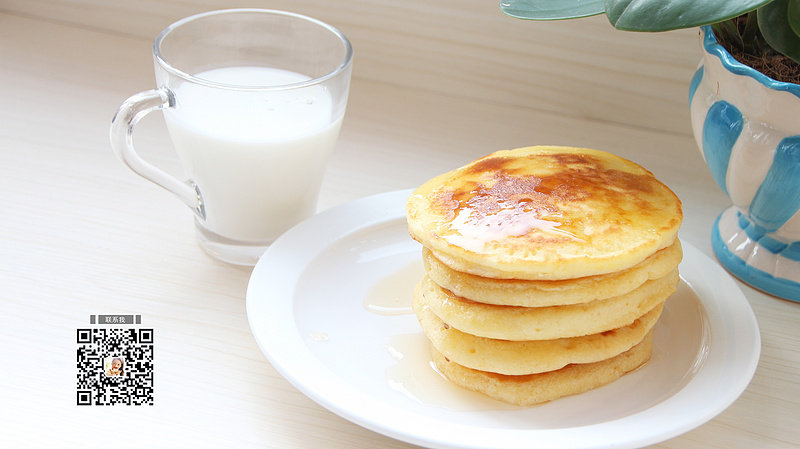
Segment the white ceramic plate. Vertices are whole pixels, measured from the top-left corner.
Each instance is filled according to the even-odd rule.
[[[409,306],[411,292],[422,271],[420,246],[407,235],[404,204],[410,191],[400,191],[365,198],[323,212],[294,227],[272,245],[254,268],[247,291],[247,313],[254,337],[273,366],[297,388],[324,407],[364,427],[403,441],[434,448],[625,448],[640,447],[669,439],[707,422],[731,404],[744,391],[756,369],[760,351],[760,337],[757,322],[745,297],[731,278],[716,263],[689,244],[684,244],[684,259],[680,267],[682,281],[678,291],[668,300],[656,330],[653,356],[645,366],[604,387],[535,407],[521,408],[506,405],[451,385],[437,374],[429,364],[426,341]]]

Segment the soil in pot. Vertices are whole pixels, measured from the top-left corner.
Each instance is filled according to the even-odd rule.
[[[800,84],[800,64],[766,46],[760,32],[756,31],[758,35],[756,43],[748,48],[744,46],[741,40],[729,35],[716,35],[718,41],[736,60],[778,81]],[[748,16],[744,15],[733,19],[734,24],[739,30],[739,36],[745,35]]]

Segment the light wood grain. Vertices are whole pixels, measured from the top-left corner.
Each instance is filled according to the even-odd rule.
[[[614,30],[603,16],[561,22],[532,22],[511,18],[502,14],[495,1],[461,0],[391,2],[384,0],[326,2],[317,0],[281,0],[272,2],[248,1],[236,3],[237,7],[264,7],[290,10],[320,18],[342,29],[353,42],[356,52],[356,76],[390,84],[487,102],[517,106],[570,116],[684,134],[688,132],[687,83],[699,61],[695,30],[685,30],[655,34],[621,32]],[[48,0],[34,1],[6,0],[6,7],[14,12],[111,32],[152,39],[159,31],[178,18],[203,11],[232,7],[225,0],[183,1],[147,1],[125,0],[113,2]]]
[[[164,191],[131,173],[111,154],[107,131],[114,111],[128,95],[154,86],[150,46],[156,33],[174,20],[192,13],[230,6],[224,1],[6,1],[0,4],[0,239],[0,414],[2,447],[97,447],[115,440],[118,447],[168,446],[302,448],[400,448],[408,445],[361,428],[325,410],[292,387],[268,364],[251,336],[243,304],[250,270],[209,259],[195,244],[190,211]],[[556,23],[528,23],[501,15],[495,2],[423,2],[289,0],[236,4],[294,10],[337,24],[353,41],[356,57],[348,114],[323,184],[320,210],[370,194],[415,186],[432,176],[495,150],[541,143],[587,146],[612,151],[648,167],[683,199],[685,214],[681,237],[711,256],[709,233],[712,222],[729,201],[714,184],[691,137],[686,100],[687,82],[699,58],[694,30],[647,36],[613,31],[601,17]],[[760,322],[763,354],[754,381],[738,401],[709,423],[654,448],[791,448],[800,440],[796,419],[800,414],[800,307],[741,285]],[[75,331],[96,313],[141,313],[145,324],[156,329],[158,357],[156,407],[75,407]],[[136,144],[146,158],[176,174],[181,172],[159,116],[147,117],[136,131]]]

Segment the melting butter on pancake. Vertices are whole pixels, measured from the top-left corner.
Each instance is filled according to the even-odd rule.
[[[501,305],[536,307],[584,303],[621,295],[631,291],[647,281],[665,276],[675,269],[682,259],[682,251],[680,243],[677,238],[672,245],[659,251],[633,267],[620,272],[565,280],[536,280],[492,279],[455,271],[437,259],[429,249],[423,247],[423,259],[427,273],[435,283],[457,295],[478,302]]]
[[[569,364],[580,363],[591,363],[614,357],[641,342],[657,321],[663,309],[663,304],[658,305],[628,326],[601,333],[578,337],[549,340],[514,341],[484,338],[465,333],[446,324],[427,307],[415,300],[414,310],[426,336],[434,347],[447,358],[463,366],[474,369],[510,375],[522,375],[557,370]]]
[[[457,385],[505,402],[522,406],[529,406],[553,400],[561,397],[585,392],[607,384],[638,368],[649,360],[652,352],[652,330],[642,342],[627,351],[609,359],[587,364],[572,364],[558,370],[528,375],[512,376],[467,368],[447,358],[431,346],[431,354],[436,367],[443,375]]]
[[[681,203],[674,193],[641,166],[612,154],[596,150],[569,147],[538,146],[496,152],[460,168],[433,178],[415,190],[407,201],[407,219],[411,236],[435,253],[436,257],[454,270],[490,278],[509,279],[570,279],[625,270],[641,262],[655,252],[674,243],[682,217]]]
[[[414,300],[429,308],[441,319],[449,325],[465,333],[488,338],[519,341],[532,340],[546,340],[595,334],[628,325],[664,301],[676,291],[679,280],[678,270],[676,269],[665,277],[648,281],[632,291],[621,296],[593,301],[589,303],[563,306],[533,307],[504,306],[480,303],[459,297],[437,285],[426,275],[416,287]]]

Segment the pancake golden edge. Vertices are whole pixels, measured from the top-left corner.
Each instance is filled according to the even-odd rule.
[[[435,284],[426,274],[414,290],[414,301],[429,308],[448,325],[466,333],[482,337],[515,341],[536,340],[546,340],[595,334],[628,325],[664,301],[676,290],[680,279],[677,268],[665,277],[646,282],[631,292],[616,297],[579,304],[563,306],[534,307],[503,306],[481,303],[459,297]]]
[[[572,147],[536,146],[496,152],[457,169],[433,178],[416,189],[408,198],[406,212],[410,235],[424,246],[431,249],[441,261],[456,271],[497,279],[569,279],[621,271],[636,265],[658,250],[668,247],[674,242],[682,219],[681,203],[675,194],[648,171],[635,163],[603,151]]]
[[[517,376],[512,376],[467,368],[448,359],[431,346],[431,354],[437,370],[453,383],[467,389],[479,392],[498,400],[521,406],[531,406],[566,396],[585,392],[610,383],[643,365],[649,360],[652,352],[652,330],[642,341],[630,349],[614,357],[597,362],[585,364],[572,364],[558,370],[541,373]]]
[[[617,296],[631,291],[647,281],[665,276],[678,266],[682,258],[682,248],[678,238],[672,245],[657,252],[638,264],[621,272],[564,280],[536,280],[492,279],[455,271],[437,259],[429,249],[423,247],[423,259],[426,272],[435,283],[461,297],[488,304],[535,307],[584,303]]]
[[[663,309],[663,303],[658,305],[629,325],[601,333],[577,337],[550,340],[514,341],[484,338],[465,333],[446,324],[428,308],[415,301],[413,307],[424,333],[436,350],[449,359],[463,366],[474,369],[509,375],[522,375],[556,370],[570,364],[596,362],[616,356],[641,342],[645,336],[655,325]]]

